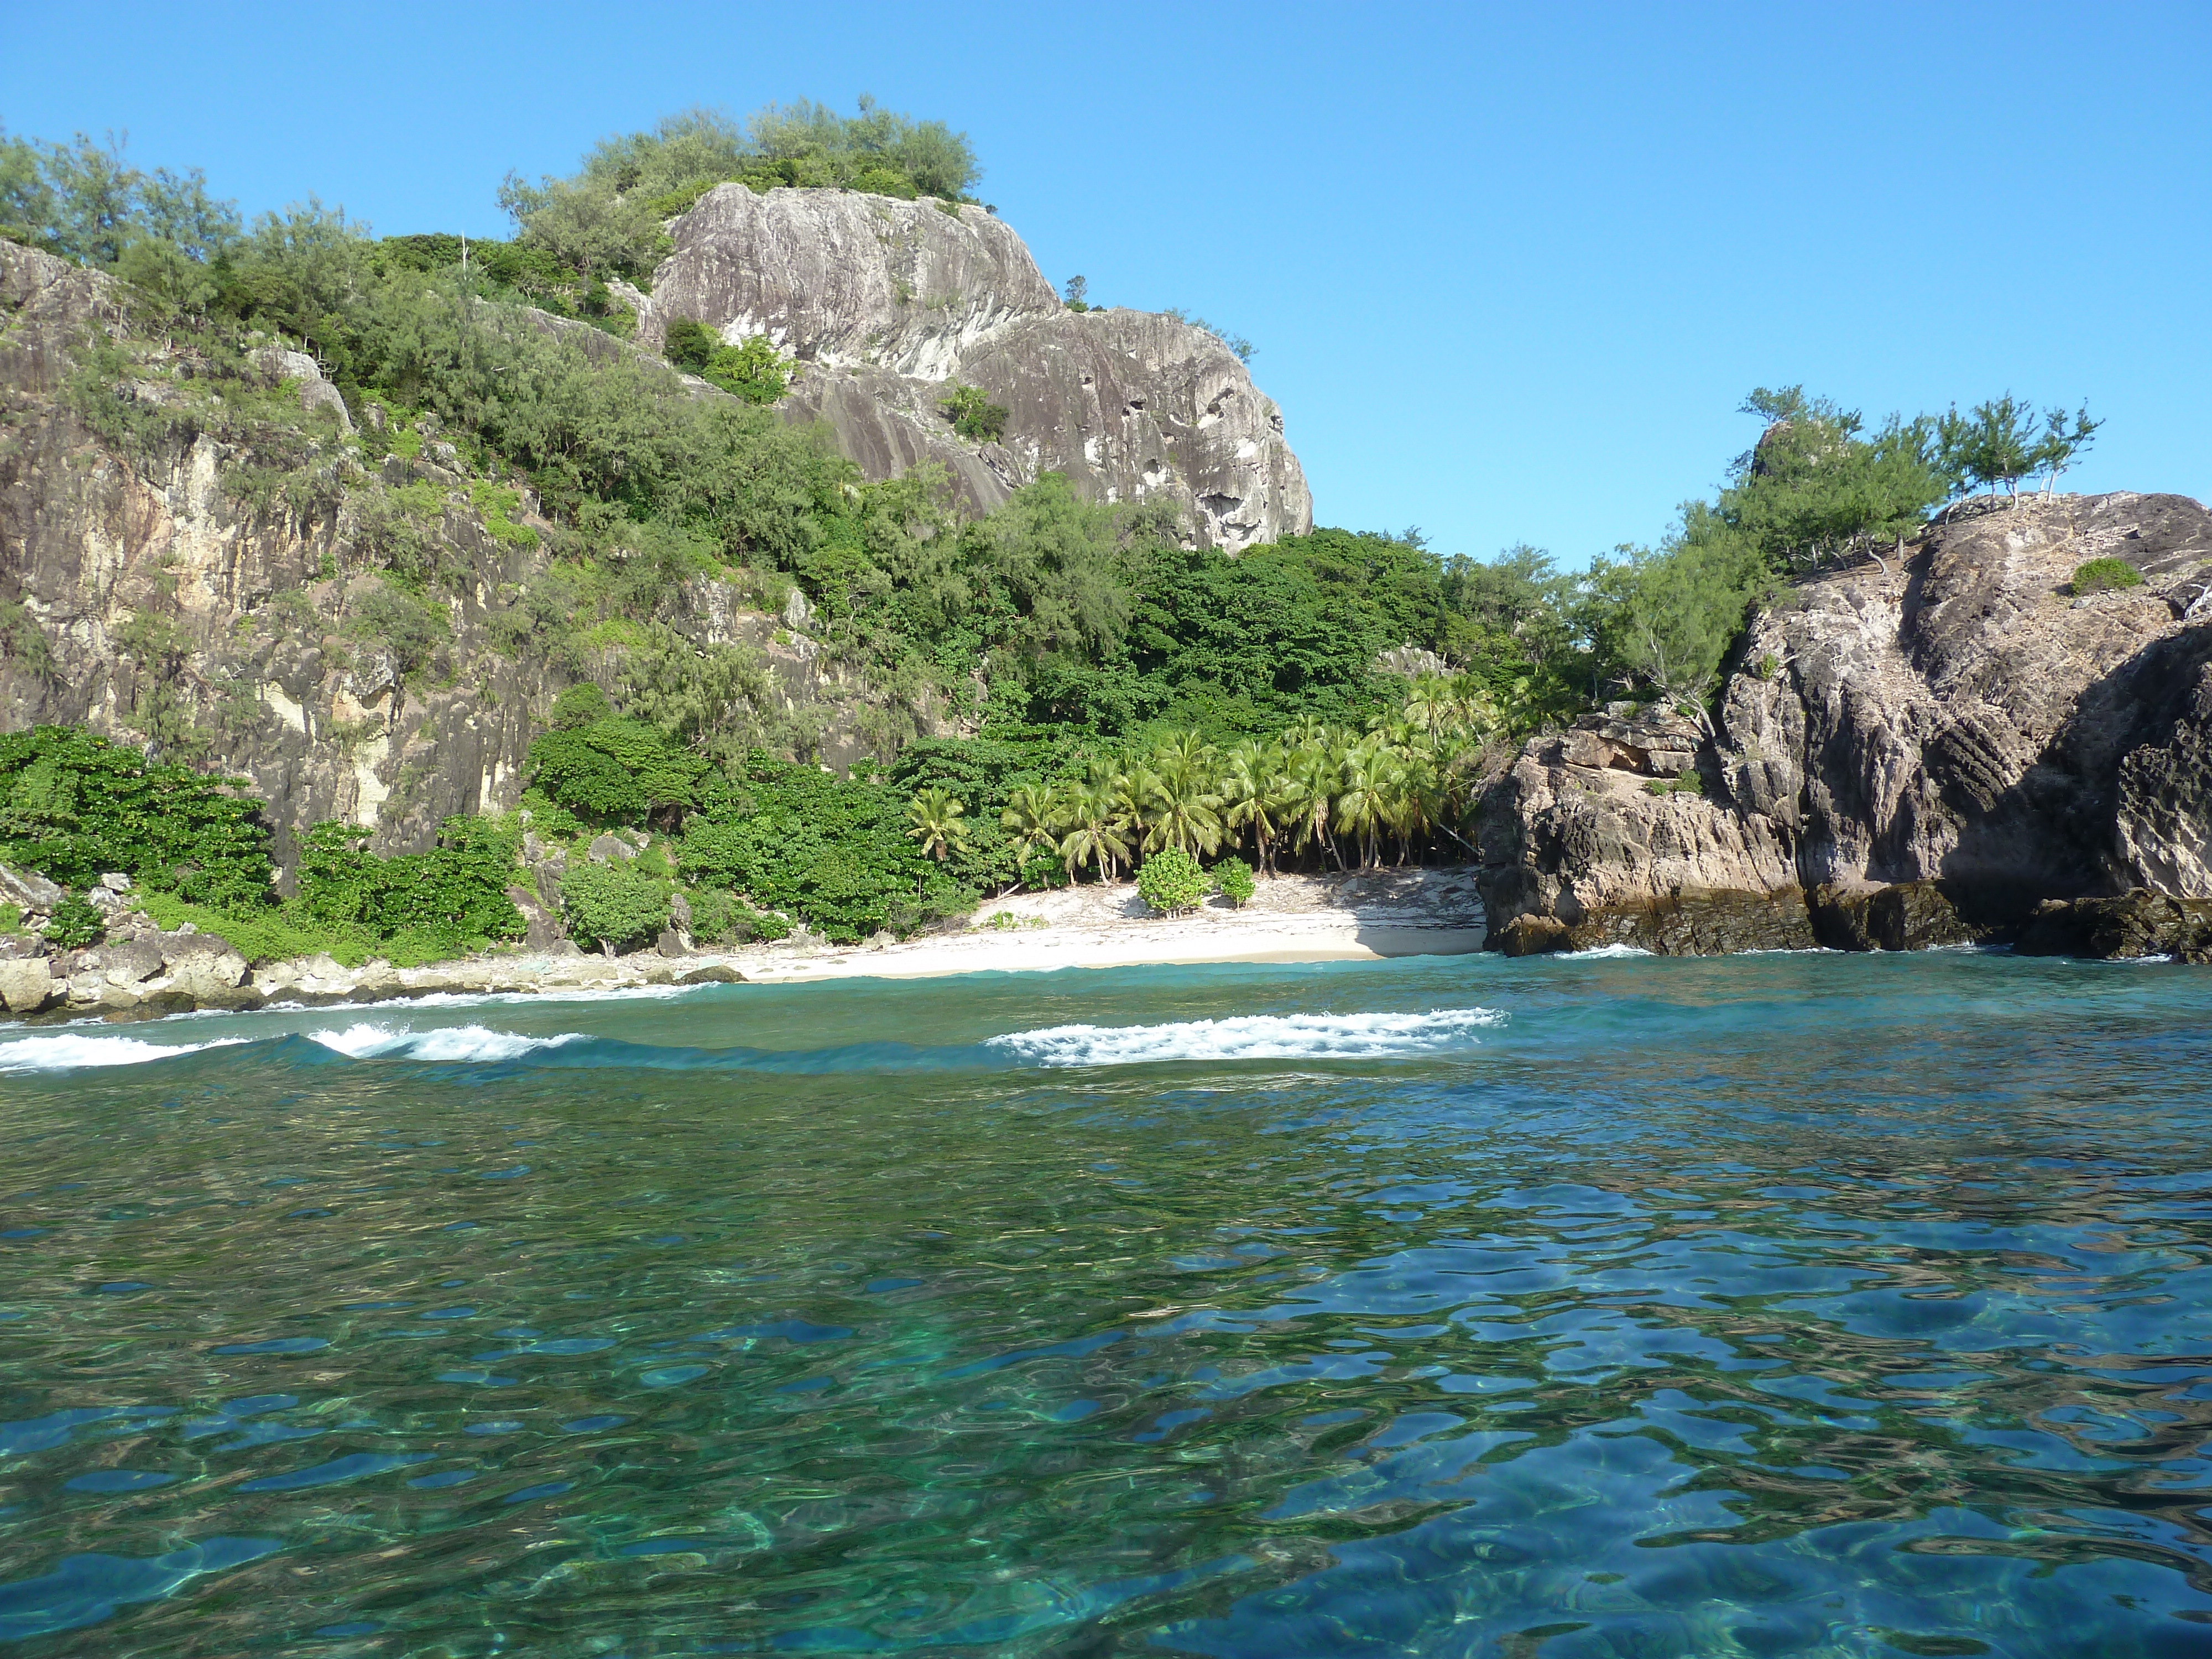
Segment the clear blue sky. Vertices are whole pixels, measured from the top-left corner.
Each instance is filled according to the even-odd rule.
[[[1483,555],[1525,538],[1569,561],[1661,532],[1680,499],[1710,489],[1757,428],[1735,410],[1750,386],[1800,382],[1877,416],[2014,392],[2040,403],[2084,399],[2110,422],[2074,485],[2212,494],[2212,5],[2171,5],[1219,6],[492,4],[428,8],[12,3],[0,58],[0,122],[41,137],[126,127],[141,165],[198,166],[251,212],[315,193],[392,232],[505,233],[493,196],[505,172],[568,171],[592,140],[696,102],[738,112],[805,94],[848,107],[856,94],[969,131],[987,169],[982,189],[1056,282],[1081,271],[1101,302],[1185,307],[1256,342],[1255,378],[1281,404],[1325,524],[1425,530],[1442,550]]]

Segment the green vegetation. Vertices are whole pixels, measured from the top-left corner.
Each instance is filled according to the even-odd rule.
[[[1206,875],[1194,858],[1179,847],[1167,846],[1146,860],[1138,878],[1139,892],[1149,908],[1164,915],[1173,915],[1197,908],[1209,889]]]
[[[2076,568],[2072,577],[2071,589],[2077,595],[2085,595],[2099,592],[2129,588],[2142,586],[2146,579],[2135,566],[2120,558],[2107,556],[2087,561]]]
[[[996,441],[1002,437],[1010,410],[1004,406],[991,404],[981,388],[954,382],[939,401],[957,433],[963,437],[978,442]]]
[[[882,109],[865,95],[851,118],[806,100],[763,109],[741,123],[717,112],[696,108],[664,118],[653,131],[605,139],[586,155],[578,173],[528,183],[512,173],[500,191],[501,204],[518,223],[518,243],[586,277],[617,274],[641,280],[667,245],[661,223],[688,210],[715,185],[733,181],[760,193],[781,186],[848,189],[905,198],[935,196],[948,204],[965,201],[981,173],[964,132]]]
[[[205,904],[256,906],[269,902],[274,872],[256,802],[240,794],[248,781],[203,775],[182,765],[151,765],[143,753],[70,727],[44,726],[0,735],[0,863],[36,871],[66,887],[82,891],[106,872],[126,872],[143,886]]]
[[[1214,866],[1209,872],[1218,891],[1234,905],[1240,908],[1255,896],[1256,890],[1252,868],[1239,859],[1226,859]]]
[[[583,945],[602,946],[612,954],[650,943],[669,925],[672,909],[669,884],[630,862],[618,860],[605,863],[587,862],[574,866],[562,879],[562,899],[571,935]]]
[[[520,939],[526,931],[523,918],[505,892],[514,872],[515,839],[503,826],[484,818],[447,819],[434,850],[383,859],[365,851],[369,831],[356,825],[330,822],[317,826],[303,838],[296,898],[289,908],[298,918],[343,933],[366,934],[383,944],[403,939],[434,955],[453,955],[490,943]]]
[[[42,935],[48,942],[62,949],[76,949],[96,943],[104,936],[106,927],[104,915],[83,895],[70,893],[56,904]]]

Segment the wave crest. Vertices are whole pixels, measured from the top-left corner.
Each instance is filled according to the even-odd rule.
[[[1473,1044],[1475,1030],[1504,1024],[1506,1014],[1479,1007],[1420,1013],[1255,1015],[1130,1027],[1075,1024],[1014,1033],[988,1039],[984,1045],[1036,1064],[1051,1066],[1095,1066],[1197,1060],[1373,1058],[1422,1054]]]
[[[201,1043],[160,1044],[129,1037],[63,1033],[49,1036],[27,1037],[0,1043],[0,1073],[26,1073],[142,1064],[182,1056],[210,1048],[236,1046],[250,1040],[243,1037],[223,1038]]]
[[[434,1062],[500,1061],[587,1039],[580,1032],[537,1038],[473,1024],[416,1032],[371,1023],[357,1023],[342,1030],[319,1030],[306,1034],[313,1041],[353,1059],[403,1058]]]

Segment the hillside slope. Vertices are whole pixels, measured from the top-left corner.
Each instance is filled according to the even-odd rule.
[[[525,756],[558,689],[595,666],[529,649],[533,584],[547,572],[552,529],[529,490],[483,476],[447,443],[364,463],[343,404],[307,356],[270,346],[258,354],[259,386],[226,386],[227,404],[251,414],[139,448],[117,436],[131,417],[178,403],[195,365],[151,345],[110,382],[87,355],[123,313],[112,279],[44,253],[0,240],[0,729],[68,724],[246,779],[267,804],[280,864],[294,861],[297,831],[331,818],[372,827],[379,852],[424,848],[447,816],[512,808],[522,791]],[[799,718],[826,759],[856,756],[864,692],[806,634],[803,599],[771,615],[731,581],[693,574],[669,612],[671,630],[691,647],[734,648],[758,672],[761,720]],[[383,544],[401,532],[418,538],[420,557],[454,575],[422,602],[392,596]],[[123,424],[104,432],[88,422],[79,396],[88,375]]]

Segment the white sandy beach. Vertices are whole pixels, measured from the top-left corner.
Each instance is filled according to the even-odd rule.
[[[789,982],[854,976],[915,977],[981,971],[1039,971],[1161,963],[1327,961],[1469,952],[1481,948],[1485,924],[1471,870],[1408,868],[1326,876],[1288,876],[1260,883],[1254,899],[1239,908],[1216,897],[1194,915],[1169,918],[1151,915],[1131,882],[1013,896],[983,903],[966,931],[877,946],[753,949],[722,958],[753,982]]]

